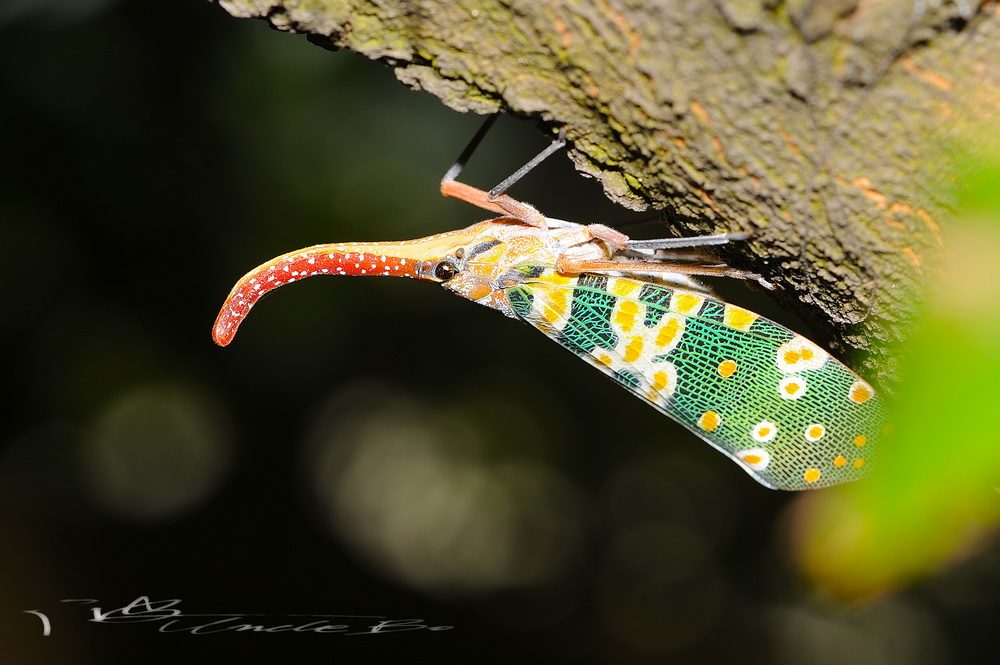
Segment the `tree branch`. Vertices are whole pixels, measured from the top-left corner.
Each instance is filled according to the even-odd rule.
[[[895,372],[891,346],[906,339],[942,246],[941,224],[948,217],[958,185],[952,147],[980,123],[996,127],[1000,104],[1000,15],[996,3],[857,0],[768,1],[728,0],[462,0],[217,0],[232,15],[264,18],[278,29],[302,33],[327,48],[346,48],[391,65],[399,81],[434,94],[454,110],[492,112],[499,109],[539,119],[553,130],[566,126],[576,168],[599,179],[610,198],[631,209],[660,209],[677,236],[747,229],[754,238],[724,258],[734,266],[766,274],[792,308],[819,325],[817,337],[839,352],[862,351],[855,366],[884,387],[891,386]]]

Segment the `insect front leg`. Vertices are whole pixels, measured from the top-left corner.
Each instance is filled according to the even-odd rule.
[[[505,194],[493,198],[490,193],[455,180],[442,180],[440,189],[443,196],[457,198],[481,208],[513,218],[528,225],[544,229],[548,228],[546,217],[531,205],[518,201]]]
[[[440,188],[443,196],[457,198],[479,207],[511,217],[528,225],[548,230],[547,218],[534,207],[511,197],[505,193],[507,189],[547,157],[566,145],[564,129],[558,138],[544,150],[510,176],[488,192],[479,189],[458,181],[457,178],[485,135],[499,116],[495,114],[489,117],[477,132],[456,161],[448,170],[442,179]]]

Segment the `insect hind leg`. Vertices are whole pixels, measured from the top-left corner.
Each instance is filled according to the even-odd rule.
[[[733,242],[739,242],[748,239],[751,234],[746,232],[739,232],[735,233],[727,233],[681,238],[666,238],[642,240],[628,240],[627,249],[642,250],[670,250],[693,249],[702,247],[723,245]]]

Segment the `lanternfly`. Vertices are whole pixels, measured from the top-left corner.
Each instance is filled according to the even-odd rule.
[[[219,345],[228,345],[253,304],[272,289],[315,275],[392,275],[440,283],[445,289],[530,324],[734,460],[762,484],[772,488],[794,490],[822,487],[861,478],[868,470],[883,424],[882,403],[870,385],[815,343],[753,312],[717,299],[689,275],[728,276],[770,284],[760,276],[724,266],[669,262],[662,257],[663,251],[696,248],[745,239],[745,234],[723,234],[683,239],[635,240],[602,224],[583,225],[548,217],[504,193],[513,183],[564,144],[563,135],[523,168],[488,193],[455,180],[493,121],[491,117],[442,180],[441,192],[501,215],[466,228],[411,241],[323,244],[284,254],[252,270],[236,284],[221,309],[212,334]]]

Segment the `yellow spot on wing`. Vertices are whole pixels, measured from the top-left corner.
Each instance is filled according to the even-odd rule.
[[[759,315],[742,308],[733,305],[727,304],[724,311],[723,321],[724,325],[738,330],[745,331],[759,318]]]
[[[865,460],[862,458],[857,458],[853,463],[853,467],[857,469],[860,469],[865,464]]]
[[[644,341],[641,336],[634,336],[629,341],[625,347],[624,358],[627,363],[634,363],[641,357]]]
[[[707,431],[714,431],[721,423],[721,418],[717,412],[713,411],[705,411],[697,422],[698,426]]]
[[[874,392],[870,385],[863,381],[858,380],[852,385],[849,392],[849,399],[858,404],[862,404],[871,398],[874,394]]]
[[[776,357],[776,361],[779,369],[785,374],[802,371],[818,369],[824,365],[829,356],[826,352],[804,337],[796,336],[779,347]]]
[[[797,363],[801,360],[806,361],[812,360],[814,356],[814,352],[808,348],[805,348],[797,350],[789,350],[785,352],[785,362],[791,364]]]
[[[567,309],[567,300],[568,296],[566,291],[558,289],[553,289],[548,292],[547,306],[541,311],[543,318],[550,323],[554,323],[560,319]]]
[[[821,474],[820,470],[814,467],[813,467],[806,470],[803,476],[805,482],[812,483],[816,481],[820,478]]]
[[[653,388],[656,390],[660,390],[667,386],[668,378],[666,372],[660,371],[653,374]]]
[[[722,378],[728,378],[734,374],[738,367],[737,363],[733,360],[729,359],[721,362],[718,367],[718,372]]]
[[[677,374],[676,369],[670,362],[664,362],[656,364],[660,368],[651,376],[651,390],[649,394],[650,401],[665,403],[668,398],[672,396],[676,389],[677,381]]]
[[[657,336],[654,343],[658,348],[672,347],[683,327],[683,320],[672,316],[666,319]]]
[[[842,455],[836,457],[833,462],[834,466],[839,467],[843,467],[846,463],[846,458]]]
[[[622,332],[627,333],[635,326],[636,320],[636,315],[638,312],[638,305],[634,302],[626,300],[619,302],[615,310],[614,323],[619,327]]]
[[[777,428],[775,424],[768,421],[763,421],[755,425],[751,430],[751,437],[757,441],[762,443],[766,443],[776,437],[777,432]]]
[[[704,301],[704,297],[688,292],[675,290],[670,300],[670,310],[687,315],[694,315],[698,313]]]
[[[639,282],[629,279],[616,279],[612,282],[610,290],[614,294],[621,297],[625,297],[632,293],[640,284]]]
[[[805,438],[809,441],[814,442],[820,439],[825,435],[826,431],[825,427],[820,424],[814,424],[808,426],[805,431]]]
[[[797,399],[804,395],[807,389],[807,385],[804,380],[797,376],[788,376],[780,381],[778,386],[779,394],[782,398],[790,400]]]
[[[750,468],[755,471],[760,471],[767,467],[770,461],[770,454],[765,450],[761,448],[753,448],[735,453],[736,458],[740,460]]]
[[[867,442],[867,436],[861,435],[854,438],[854,442],[856,446],[861,447],[865,446]]]

